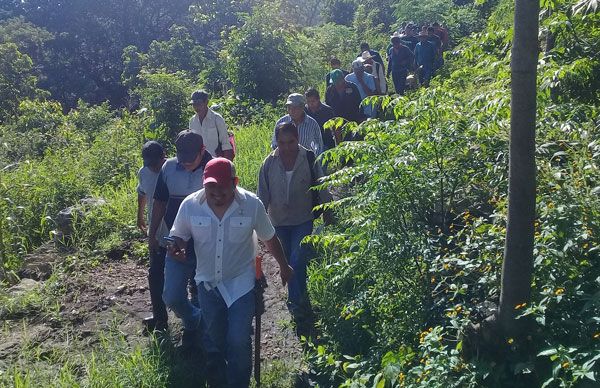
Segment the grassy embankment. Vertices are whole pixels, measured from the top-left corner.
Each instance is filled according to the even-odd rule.
[[[46,386],[75,387],[137,386],[154,387],[171,385],[182,386],[193,383],[183,365],[176,365],[175,354],[172,347],[160,347],[150,341],[134,343],[118,329],[119,315],[103,331],[91,334],[97,339],[93,345],[79,335],[77,327],[61,320],[62,298],[71,291],[66,289],[62,281],[68,277],[77,277],[80,270],[101,266],[106,259],[105,253],[127,240],[140,238],[135,226],[136,195],[135,191],[137,166],[141,165],[139,154],[142,141],[143,117],[118,117],[102,107],[86,107],[61,117],[56,127],[62,143],[47,147],[41,156],[35,157],[0,172],[0,213],[3,219],[2,254],[8,274],[19,267],[24,255],[49,238],[55,226],[55,215],[60,209],[75,204],[83,197],[102,197],[106,204],[93,209],[83,218],[76,220],[71,245],[73,250],[64,262],[58,263],[52,277],[38,287],[19,295],[12,295],[7,291],[8,281],[0,287],[0,319],[2,323],[2,337],[13,339],[14,347],[5,353],[0,363],[0,386],[29,387]],[[259,121],[236,128],[237,153],[236,162],[242,186],[255,191],[259,166],[269,149],[272,116]],[[281,376],[290,370],[284,363],[279,362],[265,368],[264,379],[268,386],[282,386]],[[36,342],[29,328],[41,323],[51,327],[56,346]],[[86,135],[79,119],[85,115],[103,118],[103,124],[91,138]],[[129,255],[139,260],[145,257],[146,248],[142,242],[135,242]]]

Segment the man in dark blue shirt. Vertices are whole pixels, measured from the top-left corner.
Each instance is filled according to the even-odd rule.
[[[315,88],[310,88],[305,93],[306,103],[305,110],[306,114],[312,117],[318,124],[320,128],[323,140],[324,147],[324,151],[335,147],[335,141],[332,133],[330,129],[325,130],[324,125],[327,121],[335,117],[334,110],[329,106],[321,102],[319,93]]]
[[[158,242],[155,237],[160,220],[164,219],[167,228],[171,229],[182,201],[190,194],[202,189],[204,165],[213,158],[204,148],[203,140],[200,135],[189,130],[184,130],[179,133],[175,141],[177,152],[177,157],[168,159],[161,168],[154,193],[154,203],[149,235],[149,249],[152,251],[158,248]],[[187,293],[187,285],[194,276],[196,263],[192,239],[189,243],[188,255],[185,261],[180,261],[167,254],[165,261],[165,282],[163,294],[163,299],[166,305],[182,320],[184,328],[182,343],[183,348],[193,348],[199,340],[199,334],[201,313],[199,309],[189,301]]]
[[[406,85],[406,80],[409,70],[412,68],[414,60],[414,54],[408,47],[403,44],[399,34],[394,34],[391,38],[392,47],[389,49],[388,56],[388,64],[387,77],[391,73],[395,89],[397,94],[403,95]]]
[[[429,35],[421,33],[419,36],[420,42],[416,45],[415,52],[415,59],[416,65],[420,67],[419,76],[419,81],[423,86],[428,87],[433,74],[434,67],[434,63],[436,56],[436,49],[433,43],[428,40]]]

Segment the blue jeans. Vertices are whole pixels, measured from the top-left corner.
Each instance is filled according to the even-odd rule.
[[[248,387],[252,368],[252,345],[251,341],[252,327],[252,321],[255,311],[255,292],[252,290],[238,299],[228,308],[217,288],[208,291],[201,282],[198,286],[198,295],[203,314],[204,340],[204,347],[207,357],[207,369],[210,375],[209,380],[212,386],[225,387],[224,380],[228,381],[226,387],[235,388]]]
[[[182,321],[184,329],[189,330],[194,330],[199,328],[201,316],[201,310],[192,304],[188,298],[187,286],[190,280],[193,279],[195,274],[196,260],[195,254],[188,254],[186,262],[181,262],[173,258],[167,253],[165,261],[165,265],[164,288],[162,297],[164,302]],[[187,252],[194,252],[193,248]]]
[[[313,224],[312,220],[299,225],[287,226],[279,226],[275,227],[276,234],[282,245],[289,264],[294,270],[294,277],[288,284],[288,307],[293,315],[303,313],[302,309],[307,307],[308,303],[307,288],[307,268],[308,262],[312,254],[312,249],[305,244],[299,244],[305,236],[312,234]]]

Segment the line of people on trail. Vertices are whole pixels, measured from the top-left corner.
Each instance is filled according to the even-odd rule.
[[[251,323],[257,307],[255,284],[255,258],[258,252],[257,239],[261,240],[276,260],[283,285],[288,287],[288,306],[300,335],[311,335],[313,318],[306,285],[306,268],[312,254],[309,247],[301,243],[302,239],[313,232],[314,206],[332,200],[328,190],[314,191],[308,190],[324,175],[317,157],[327,147],[336,146],[332,136],[323,141],[322,124],[333,117],[333,110],[320,102],[318,93],[314,89],[307,92],[308,104],[302,94],[291,94],[286,101],[288,113],[275,125],[273,149],[260,167],[257,195],[239,187],[233,159],[235,151],[223,117],[208,106],[208,94],[203,91],[194,92],[190,102],[195,112],[187,129],[180,132],[175,139],[176,157],[168,158],[162,145],[155,141],[146,142],[142,149],[143,166],[139,171],[137,223],[140,229],[148,235],[150,263],[148,278],[153,316],[143,320],[146,331],[164,334],[168,327],[167,307],[182,321],[181,351],[202,351],[206,358],[205,370],[209,385],[215,387],[248,387],[252,362]],[[331,212],[325,211],[322,217],[327,224],[332,220]]]
[[[449,31],[436,21],[430,25],[425,24],[420,27],[413,23],[402,23],[399,31],[394,32],[386,49],[387,61],[387,69],[381,54],[371,49],[368,43],[362,43],[360,47],[361,51],[355,60],[351,62],[350,72],[342,68],[341,61],[335,57],[330,58],[331,72],[326,75],[325,79],[327,87],[326,103],[331,106],[341,99],[348,100],[358,100],[359,95],[361,101],[370,96],[391,94],[388,85],[387,78],[391,77],[395,92],[402,96],[407,88],[428,87],[431,79],[443,64],[443,52],[449,48]],[[368,104],[359,109],[352,109],[352,112],[343,112],[354,121],[358,121],[360,116],[364,119],[375,116],[377,111],[375,106]],[[346,109],[354,104],[344,103]]]
[[[179,132],[175,140],[176,156],[168,158],[162,145],[155,141],[146,142],[142,149],[143,166],[139,171],[137,223],[139,227],[148,237],[150,263],[148,277],[153,316],[143,320],[146,331],[164,333],[168,327],[167,307],[182,321],[183,331],[181,342],[182,351],[202,350],[206,357],[206,374],[210,387],[248,387],[252,363],[251,328],[257,306],[256,273],[257,238],[261,240],[277,262],[282,282],[288,289],[288,307],[299,335],[312,335],[314,318],[307,292],[307,266],[312,254],[310,247],[300,242],[313,232],[314,222],[322,213],[314,211],[315,206],[331,201],[333,196],[326,190],[310,190],[324,174],[318,155],[344,141],[358,140],[357,135],[324,128],[326,122],[336,117],[359,123],[376,114],[376,107],[360,104],[366,97],[388,93],[386,76],[391,73],[397,92],[403,93],[407,70],[412,66],[413,51],[394,37],[388,55],[387,74],[381,55],[363,43],[360,55],[352,63],[352,73],[342,70],[340,62],[332,58],[332,70],[328,76],[324,104],[317,89],[309,88],[305,94],[291,93],[285,102],[287,113],[276,122],[272,138],[272,151],[263,162],[258,172],[258,186],[256,195],[240,187],[234,164],[235,142],[222,116],[209,107],[209,94],[201,90],[192,93],[190,103],[195,113],[190,119],[188,129]],[[324,224],[335,222],[332,213],[326,209],[322,214]],[[410,60],[399,61],[400,51],[405,51]]]

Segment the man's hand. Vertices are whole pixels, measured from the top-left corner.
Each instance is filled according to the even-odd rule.
[[[187,243],[182,239],[178,237],[174,237],[174,241],[172,243],[168,243],[167,250],[170,256],[180,262],[185,262],[187,258],[187,254],[186,249]]]
[[[138,218],[137,223],[137,225],[140,230],[146,237],[148,234],[148,229],[145,220],[142,218]]]
[[[283,286],[286,286],[292,279],[294,275],[294,271],[292,267],[290,265],[286,264],[287,265],[280,266],[280,274]]]
[[[281,279],[284,286],[291,280],[294,274],[294,271],[292,267],[290,267],[286,260],[284,251],[279,239],[275,234],[270,240],[264,241],[267,248],[271,254],[272,254],[279,265]]]

